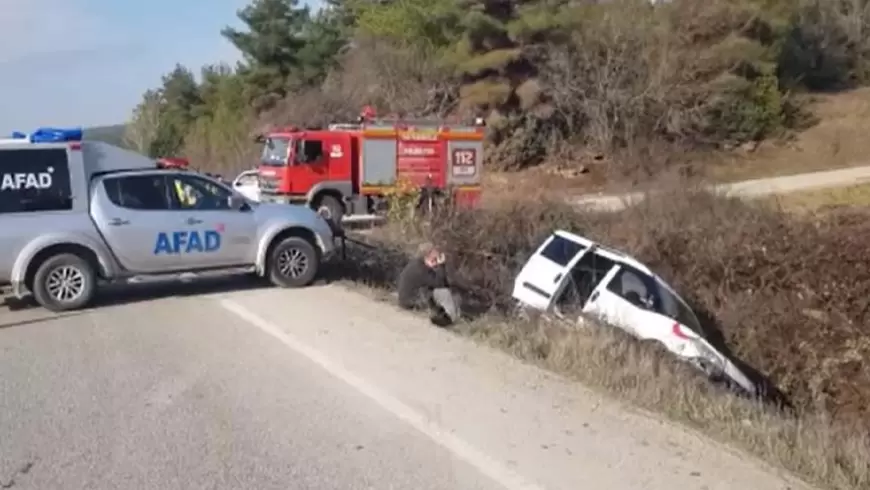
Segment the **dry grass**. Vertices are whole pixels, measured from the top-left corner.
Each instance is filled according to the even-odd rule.
[[[841,215],[823,223],[791,219],[789,215],[736,201],[695,194],[676,200],[671,192],[667,205],[652,199],[642,208],[615,214],[580,214],[555,204],[518,202],[437,218],[425,224],[396,224],[366,238],[379,244],[374,248],[352,247],[348,272],[358,284],[389,290],[416,241],[432,239],[446,248],[452,258],[454,284],[465,292],[464,306],[473,318],[459,328],[460,332],[608,392],[639,407],[653,410],[741,448],[824,488],[847,490],[870,489],[870,437],[870,372],[861,367],[870,354],[867,332],[868,265],[860,258],[870,233],[865,215]],[[636,254],[674,284],[706,319],[705,330],[711,338],[719,334],[732,353],[767,375],[789,397],[794,409],[785,411],[728,394],[710,386],[684,366],[609,329],[583,330],[564,325],[522,322],[507,316],[511,306],[509,292],[513,277],[534,246],[554,227],[570,228]]]
[[[867,463],[870,459],[870,441],[846,427],[836,427],[823,418],[809,416],[801,420],[784,417],[782,413],[713,388],[687,367],[676,362],[669,356],[609,329],[580,330],[556,326],[486,318],[462,327],[462,332],[478,340],[502,349],[521,359],[536,363],[545,368],[565,375],[642,409],[654,412],[698,430],[724,443],[739,447],[764,460],[825,488],[857,490],[870,484]]]
[[[808,108],[817,120],[817,124],[796,135],[792,141],[765,142],[754,151],[709,156],[710,178],[722,182],[731,182],[865,165],[870,165],[870,138],[866,138],[870,130],[870,88],[861,88],[851,91],[831,94],[817,95]]]
[[[767,202],[782,209],[799,214],[811,214],[853,208],[870,208],[870,183],[845,187],[797,192],[770,198]]]

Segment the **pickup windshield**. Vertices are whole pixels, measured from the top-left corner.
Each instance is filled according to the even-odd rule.
[[[287,163],[289,150],[291,146],[291,141],[286,138],[269,138],[265,142],[261,158],[261,164],[269,166],[285,166]]]

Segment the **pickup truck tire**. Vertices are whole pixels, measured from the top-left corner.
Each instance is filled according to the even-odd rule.
[[[89,304],[96,292],[96,276],[93,266],[86,260],[74,254],[60,254],[48,258],[40,264],[34,276],[32,292],[37,303],[48,310],[58,312],[73,310],[82,308]]]
[[[319,266],[319,255],[313,244],[303,238],[292,236],[284,239],[273,247],[270,254],[266,273],[271,283],[281,288],[295,288],[307,286],[313,282],[317,274]]]

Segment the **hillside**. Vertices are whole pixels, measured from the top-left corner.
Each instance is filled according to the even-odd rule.
[[[117,146],[125,147],[124,138],[125,125],[120,124],[117,125],[89,127],[84,129],[84,138],[88,140],[93,140],[102,141]]]
[[[241,66],[176,67],[164,76],[162,84],[143,95],[130,123],[142,150],[153,155],[182,154],[225,172],[247,166],[255,151],[249,135],[264,126],[291,123],[317,124],[353,118],[363,105],[373,105],[382,113],[458,118],[485,117],[489,127],[487,162],[489,169],[514,171],[547,164],[577,171],[605,166],[608,179],[643,176],[686,165],[686,154],[741,147],[804,129],[810,117],[805,94],[840,91],[863,84],[868,79],[870,43],[861,29],[870,15],[848,0],[713,0],[706,2],[679,0],[652,5],[646,0],[599,2],[452,0],[389,2],[332,1],[316,15],[288,0],[263,0],[238,12],[244,29],[225,29],[220,33],[243,53],[248,62]]]

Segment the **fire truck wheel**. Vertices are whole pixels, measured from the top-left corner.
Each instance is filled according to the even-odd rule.
[[[336,197],[329,195],[322,195],[317,201],[315,205],[315,210],[322,216],[329,221],[340,224],[344,214],[344,208],[341,202]]]
[[[272,248],[269,257],[267,272],[270,282],[276,286],[284,288],[295,288],[307,286],[314,281],[319,267],[319,259],[318,254],[313,244],[303,238],[292,236],[282,240]]]

